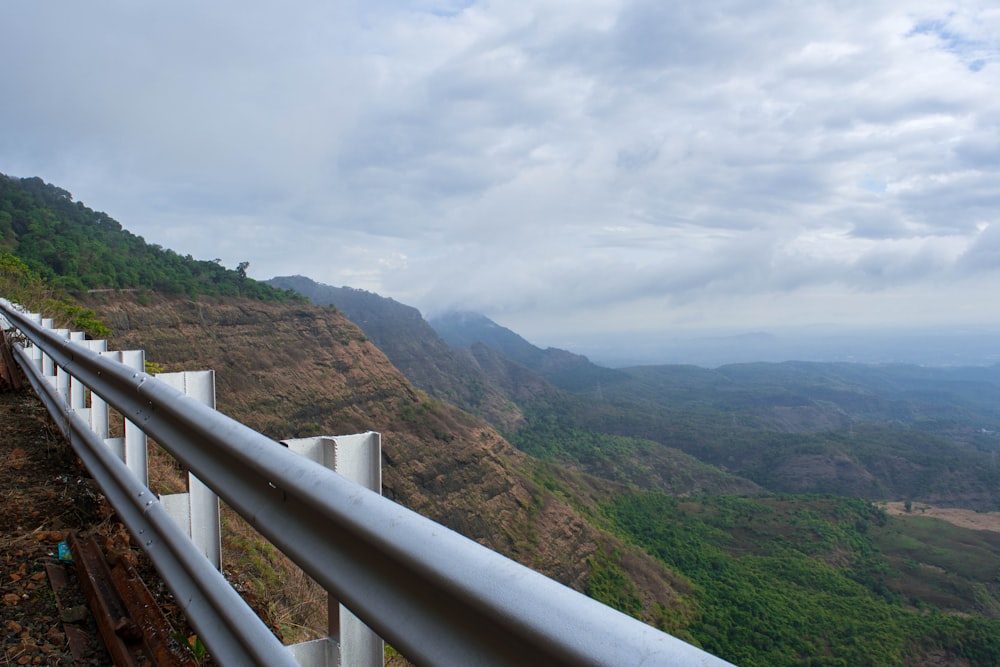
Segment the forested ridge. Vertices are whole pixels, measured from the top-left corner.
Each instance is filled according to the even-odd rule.
[[[35,177],[19,179],[0,174],[0,252],[16,255],[52,289],[70,292],[98,289],[150,290],[166,294],[225,296],[239,296],[264,300],[287,300],[297,295],[248,278],[246,274],[247,263],[241,263],[237,270],[227,269],[217,261],[199,260],[145,241],[143,237],[133,234],[105,213],[92,210],[73,198],[69,192]]]

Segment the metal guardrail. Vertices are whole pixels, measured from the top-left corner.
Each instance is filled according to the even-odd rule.
[[[605,666],[721,666],[729,663],[591,599],[348,480],[234,420],[191,399],[146,373],[135,371],[55,334],[3,300],[0,311],[14,326],[57,365],[133,422],[203,481],[262,534],[381,636],[419,665],[504,666],[542,665]],[[17,358],[57,423],[138,542],[146,551],[215,659],[222,664],[295,665],[295,660],[169,517],[157,498],[134,476],[44,377],[28,352],[18,346]]]
[[[57,426],[71,445],[138,544],[144,549],[192,626],[222,665],[297,665],[288,651],[176,523],[159,500],[77,412],[70,408],[63,393],[48,380],[27,349],[15,345],[16,358],[33,388],[52,416]],[[56,360],[87,352],[110,366],[109,371],[120,377],[139,374],[123,364],[110,362],[43,328],[14,309],[6,301],[0,301],[0,310],[32,343],[45,352],[57,352]]]

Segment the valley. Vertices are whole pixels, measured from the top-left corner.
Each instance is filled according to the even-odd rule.
[[[428,324],[415,319],[413,309],[369,293],[321,286],[301,278],[274,280],[275,287],[300,289],[315,302],[343,309],[418,386],[473,413],[482,408],[436,376],[433,368],[458,367],[486,393],[505,395],[517,414],[493,422],[517,448],[560,469],[615,483],[616,491],[582,496],[564,472],[542,480],[545,486],[585,510],[594,522],[658,559],[687,582],[686,621],[673,632],[741,665],[842,664],[992,664],[966,655],[957,645],[971,638],[989,656],[1000,646],[994,638],[1000,599],[1000,541],[992,537],[1000,504],[1000,475],[997,467],[1000,370],[996,367],[934,368],[793,362],[746,364],[719,367],[671,366],[606,369],[565,351],[539,349],[482,316],[466,315]],[[638,613],[641,588],[635,576],[617,576],[594,568],[587,592],[618,608]]]

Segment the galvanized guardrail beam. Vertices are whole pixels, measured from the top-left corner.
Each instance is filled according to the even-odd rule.
[[[252,525],[380,635],[420,665],[519,666],[532,664],[584,666],[722,666],[727,662],[578,593],[285,449],[277,442],[189,398],[145,373],[135,372],[61,338],[5,304],[4,314],[60,367],[87,386],[141,428],[210,487]],[[281,664],[257,659],[251,664]],[[132,490],[136,482],[120,481]],[[206,633],[206,645],[217,654]]]
[[[256,614],[188,538],[155,496],[129,469],[91,428],[89,423],[67,406],[64,398],[35,365],[23,348],[14,351],[33,388],[52,415],[57,426],[82,461],[137,542],[145,551],[172,593],[186,617],[218,662],[225,665],[280,665],[297,666],[297,662]]]

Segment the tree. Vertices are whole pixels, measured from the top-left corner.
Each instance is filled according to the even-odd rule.
[[[0,257],[0,296],[25,306],[34,307],[47,295],[47,289],[41,277],[19,258],[4,252]]]

